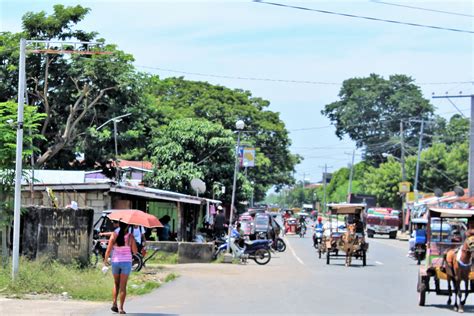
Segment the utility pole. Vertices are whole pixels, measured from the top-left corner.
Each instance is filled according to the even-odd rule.
[[[401,162],[402,182],[406,181],[405,160],[405,155],[404,134],[404,130],[403,121],[400,121],[400,129],[401,149],[401,159],[400,157]],[[406,228],[405,229],[406,213],[406,206],[405,208],[406,200],[406,193],[402,193],[402,232],[405,232]]]
[[[433,96],[433,98],[448,98],[446,99],[455,98],[470,98],[471,102],[470,106],[471,106],[470,126],[469,147],[469,157],[468,180],[468,191],[469,197],[474,197],[474,94],[470,95],[453,95],[437,96]]]
[[[93,50],[94,47],[103,45],[102,43],[86,42],[67,42],[44,40],[27,40],[21,37],[19,45],[20,50],[19,57],[19,71],[18,94],[17,129],[16,146],[15,177],[14,199],[13,236],[12,269],[12,280],[15,280],[17,274],[19,269],[19,254],[20,232],[21,189],[22,170],[23,140],[23,130],[24,124],[23,119],[26,89],[26,57],[27,45],[34,45],[33,49],[29,50],[30,53],[63,54],[83,54],[87,55],[106,54],[112,54],[111,52],[97,51]],[[50,45],[58,45],[57,49],[50,48]],[[46,45],[46,49],[39,47]]]
[[[323,178],[323,190],[324,194],[323,201],[323,213],[326,213],[327,207],[326,194],[326,190],[327,182],[326,184],[327,178],[326,180],[327,174],[327,170],[328,168],[327,164],[324,165]],[[331,167],[329,167],[329,168],[333,168]]]
[[[422,147],[422,142],[424,125],[424,121],[422,118],[421,123],[420,132],[418,148],[417,159],[416,166],[415,181],[414,186],[415,202],[418,202],[418,185],[419,169],[419,165]]]
[[[350,198],[352,191],[352,186],[353,172],[354,166],[355,150],[353,150],[352,155],[352,159],[350,171],[349,183],[348,190],[347,200],[348,204],[350,202]]]

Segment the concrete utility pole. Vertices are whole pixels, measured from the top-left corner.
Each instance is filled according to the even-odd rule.
[[[91,49],[104,44],[100,43],[88,42],[63,42],[44,40],[27,40],[23,38],[20,41],[19,70],[18,97],[17,129],[16,150],[15,173],[14,206],[13,242],[12,265],[12,280],[15,280],[19,267],[20,221],[21,197],[22,164],[23,144],[23,117],[26,89],[26,51],[27,45],[35,45],[35,47],[28,52],[35,53],[58,54],[84,54],[88,55],[105,54],[111,54],[111,52],[97,51]],[[49,46],[52,44],[58,46],[58,49],[53,49]],[[46,45],[47,49],[43,49],[40,45]],[[80,46],[80,50],[75,48]],[[83,48],[85,45],[86,49]]]
[[[400,121],[400,128],[401,148],[401,159],[400,157],[401,162],[402,182],[406,181],[405,160],[405,153],[404,136],[404,132],[403,121]],[[406,209],[405,205],[406,199],[406,193],[402,193],[402,232],[405,232],[406,228],[405,229],[406,213]]]
[[[323,177],[323,190],[324,194],[323,203],[323,213],[326,213],[327,206],[326,195],[326,190],[327,182],[326,184],[327,169],[333,167],[328,167],[326,163],[324,166]]]
[[[416,166],[415,181],[414,186],[415,202],[418,202],[418,185],[419,169],[419,165],[422,147],[422,142],[424,125],[424,121],[422,118],[421,122],[420,133],[419,139],[418,150]]]
[[[470,98],[471,102],[470,107],[471,105],[470,127],[469,146],[469,157],[468,180],[468,193],[470,197],[474,197],[474,94],[469,95],[453,95],[437,96],[433,96],[433,98],[447,98],[448,100],[451,98]]]
[[[352,159],[350,171],[349,183],[348,190],[347,201],[349,204],[350,200],[350,196],[352,192],[352,186],[353,172],[354,166],[355,150],[353,150],[352,155]]]

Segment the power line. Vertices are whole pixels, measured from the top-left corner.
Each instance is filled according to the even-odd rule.
[[[188,71],[165,68],[152,66],[139,65],[135,65],[135,67],[139,68],[155,70],[166,72],[205,77],[218,78],[235,80],[252,81],[266,81],[271,82],[292,83],[299,84],[322,85],[340,85],[343,83],[341,82],[315,81],[306,80],[290,79],[269,78],[261,77],[251,77],[239,75],[228,75],[216,74],[197,72],[192,72]],[[464,84],[473,83],[474,81],[454,81],[452,82],[414,82],[414,84],[419,85],[436,85],[459,84]]]
[[[405,22],[395,20],[391,20],[372,17],[343,13],[325,10],[315,9],[310,8],[306,7],[296,6],[279,3],[270,2],[259,0],[253,0],[253,2],[270,5],[288,8],[321,13],[341,16],[353,18],[362,19],[381,22],[411,26],[416,27],[428,28],[432,29],[450,31],[454,32],[474,34],[474,32],[467,30],[444,27],[438,26],[421,24],[417,23]]]
[[[398,4],[387,2],[376,0],[371,0],[371,2],[375,2],[374,3],[387,5],[401,7],[418,10],[433,12],[445,14],[460,16],[470,17],[474,17],[473,15],[461,13],[447,11],[431,9],[427,8],[413,6]]]

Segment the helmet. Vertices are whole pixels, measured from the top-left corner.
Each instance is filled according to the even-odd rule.
[[[318,219],[318,222],[321,222],[322,221],[322,217],[318,217],[317,221]]]

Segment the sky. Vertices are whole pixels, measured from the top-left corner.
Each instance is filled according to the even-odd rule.
[[[335,136],[335,129],[321,112],[325,105],[337,100],[341,82],[352,77],[365,77],[374,72],[386,78],[393,74],[405,74],[411,76],[436,108],[438,114],[448,118],[458,111],[445,99],[431,99],[432,94],[473,94],[473,34],[366,20],[258,3],[248,0],[170,1],[120,0],[72,1],[66,0],[0,0],[0,31],[21,31],[21,16],[28,11],[37,12],[43,10],[51,14],[54,4],[74,5],[80,4],[92,10],[78,27],[88,31],[96,31],[110,43],[115,43],[123,50],[134,55],[137,69],[155,74],[161,77],[182,76],[190,80],[206,81],[235,89],[244,89],[271,102],[269,110],[280,113],[280,118],[285,122],[292,141],[291,151],[302,156],[304,160],[296,169],[295,177],[299,180],[306,179],[313,182],[321,180],[323,166],[327,165],[330,172],[349,165],[355,145],[350,139],[340,139]],[[472,1],[336,1],[306,1],[272,0],[276,3],[377,18],[473,31],[474,6]],[[470,115],[469,98],[451,99],[466,117]],[[356,150],[356,162],[361,160],[361,150]],[[403,7],[394,4],[423,8],[422,9]],[[250,80],[249,78],[271,79],[267,80]]]

